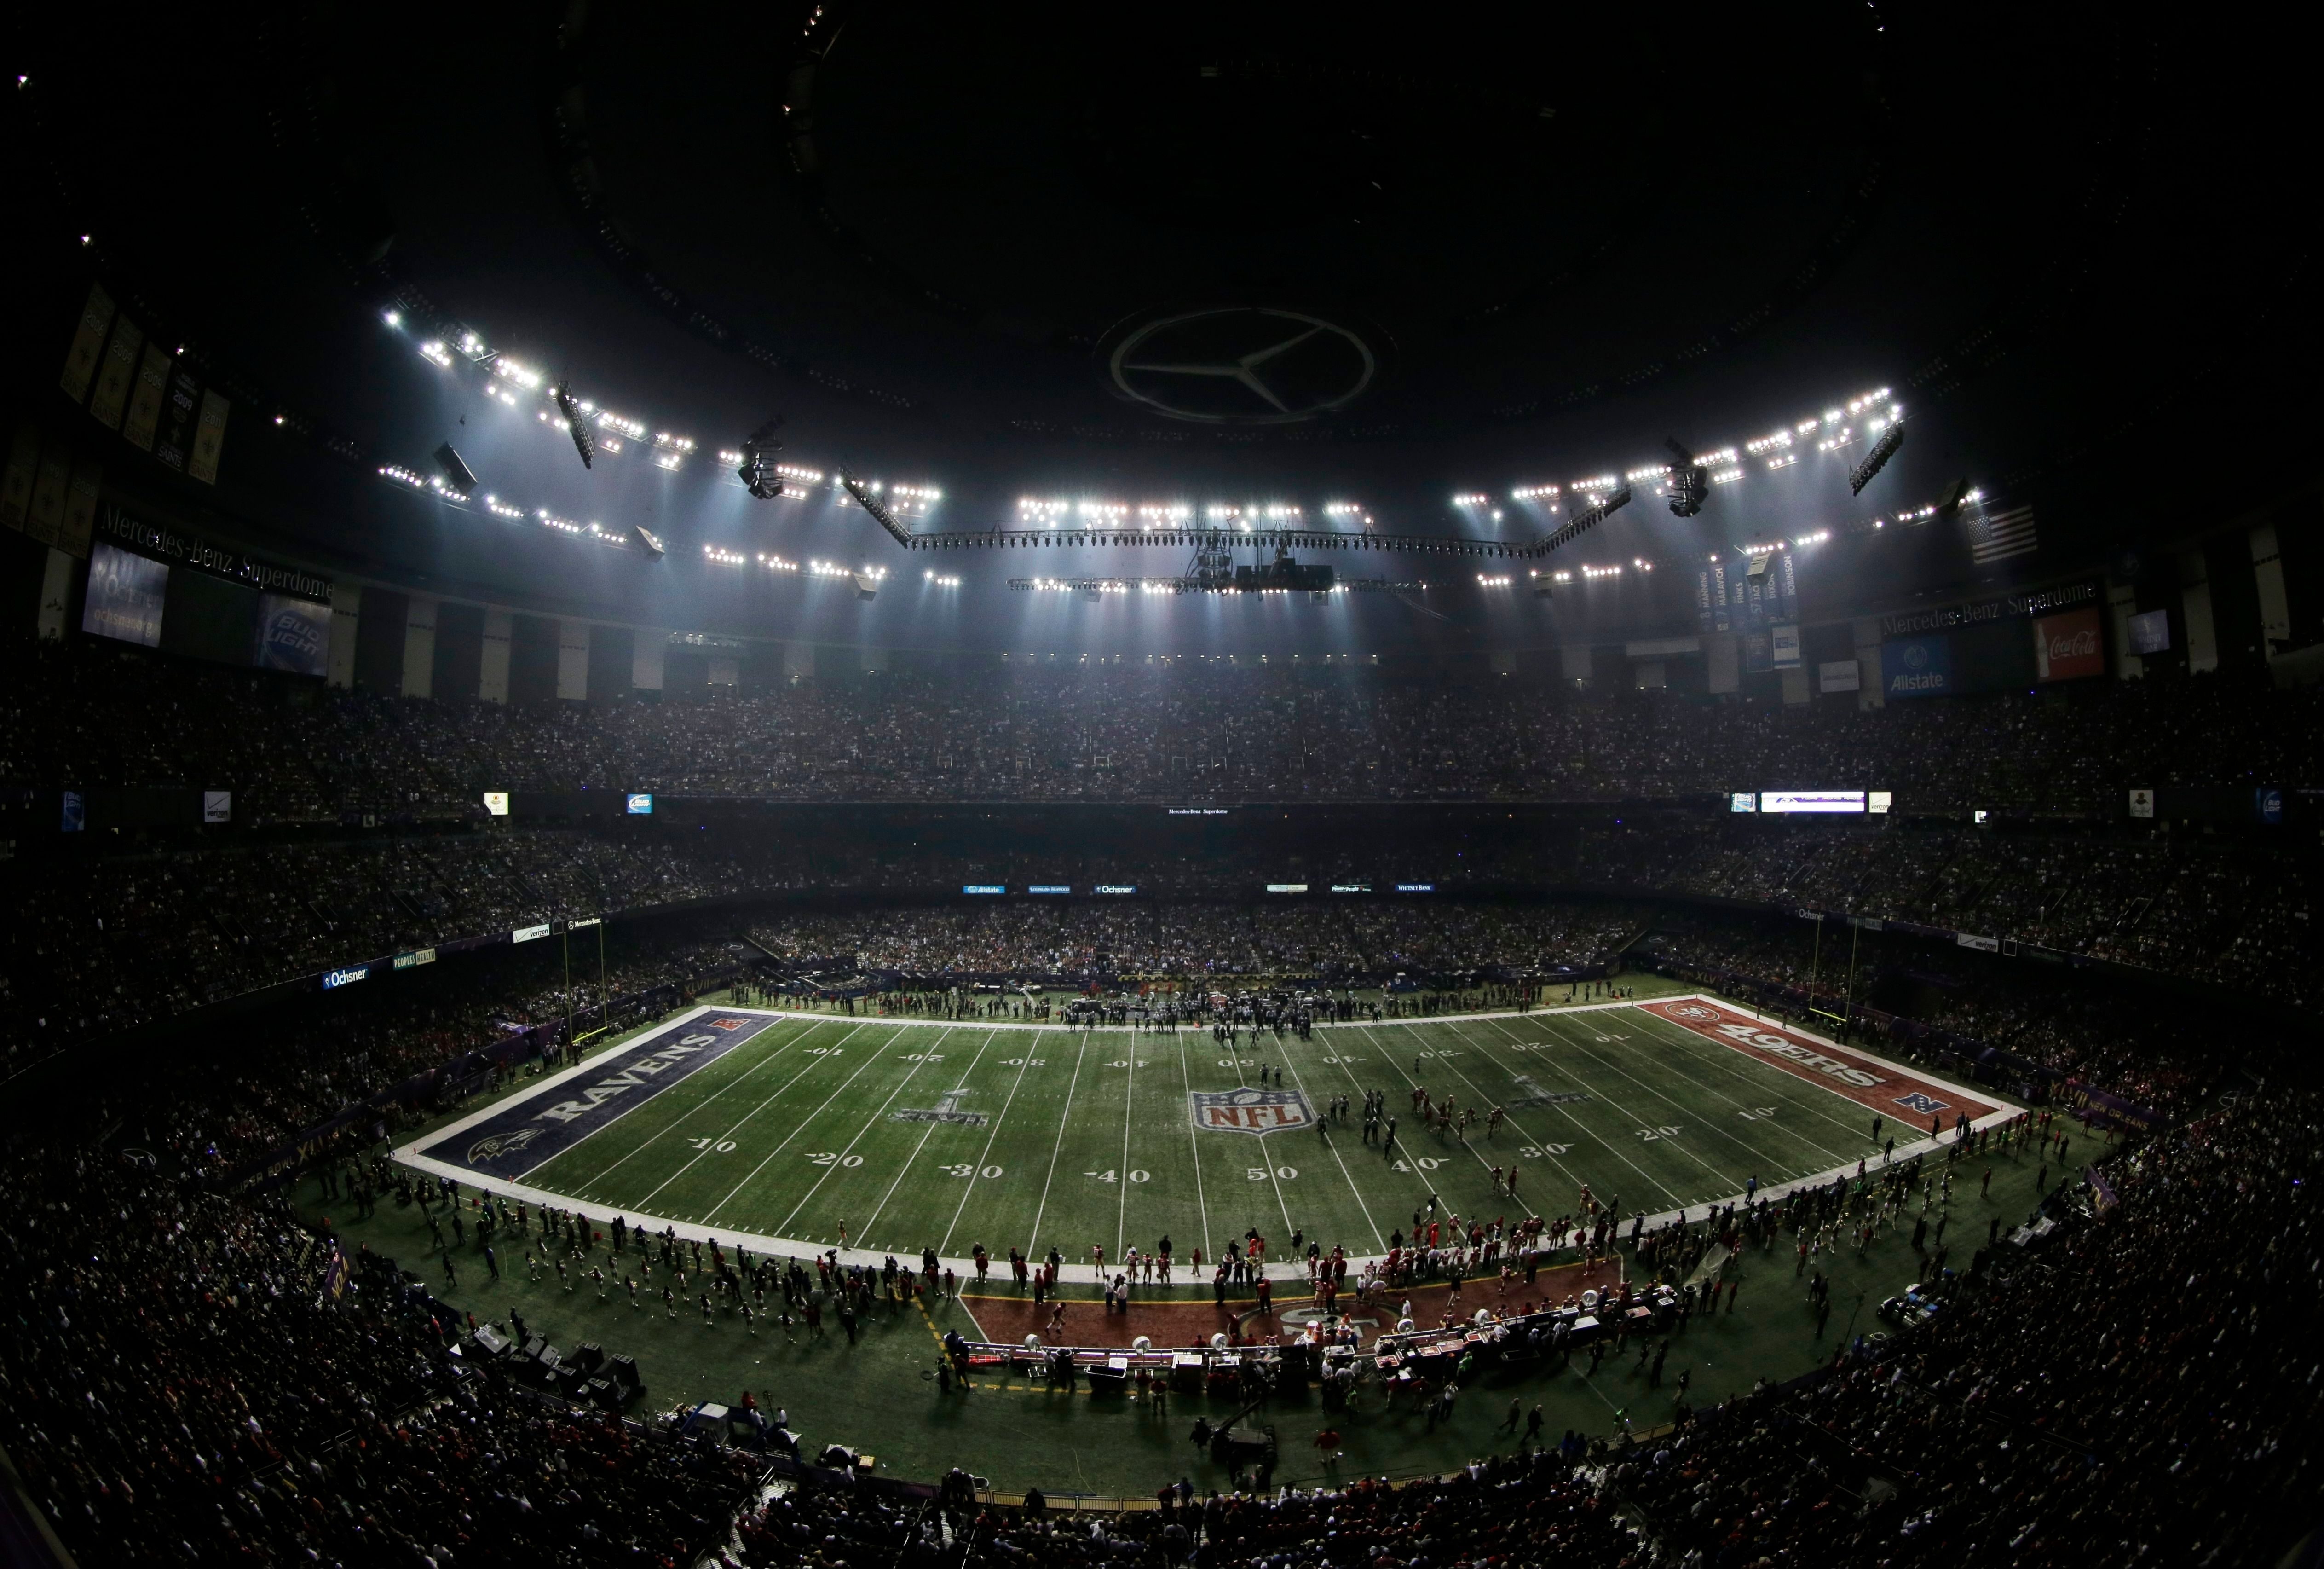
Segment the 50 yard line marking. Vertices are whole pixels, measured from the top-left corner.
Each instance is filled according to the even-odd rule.
[[[1277,1171],[1274,1157],[1267,1153],[1263,1135],[1259,1135],[1264,1169],[1277,1198],[1286,1234],[1296,1229],[1292,1223]],[[1241,1067],[1241,1048],[1231,1039],[1223,1043],[1235,1065],[1239,1086],[1248,1087]],[[1254,1023],[1251,1031],[1254,1050],[1259,1048],[1259,1027]],[[1263,1079],[1261,1088],[1266,1087]]]
[[[1330,1135],[1330,1119],[1327,1112],[1319,1116],[1324,1145],[1333,1154],[1367,1223],[1374,1232],[1376,1245],[1384,1252],[1388,1244],[1379,1230],[1376,1220]],[[1294,1079],[1304,1097],[1305,1094],[1304,1076],[1294,1061],[1291,1066]],[[1311,1102],[1311,1112],[1315,1110]]]
[[[1200,1168],[1202,1163],[1194,1119],[1192,1113],[1191,1082],[1186,1061],[1185,1042],[1181,1040],[1178,1044],[1178,1053],[1182,1073],[1182,1084],[1187,1093],[1188,1121],[1187,1129],[1190,1143],[1190,1156],[1198,1192],[1198,1210],[1202,1217],[1201,1242],[1209,1242],[1211,1236],[1210,1224]]]
[[[1070,1121],[1071,1107],[1088,1041],[1088,1031],[1084,1029],[1077,1051],[1075,1066],[1064,1112],[1060,1118],[1058,1131],[1032,1232],[1025,1250],[1029,1258],[1034,1255],[1042,1220],[1045,1216],[1047,1201],[1054,1177],[1055,1165],[1061,1149],[1065,1129]]]

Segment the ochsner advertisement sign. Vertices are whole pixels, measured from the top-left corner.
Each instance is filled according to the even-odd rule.
[[[2106,673],[2099,611],[2094,608],[2040,618],[2033,622],[2039,679],[2048,681],[2100,676]]]
[[[1887,698],[1941,696],[1951,691],[1951,666],[1950,640],[1942,635],[1886,641],[1881,647],[1883,689]]]

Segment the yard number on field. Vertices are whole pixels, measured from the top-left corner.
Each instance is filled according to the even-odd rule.
[[[805,1157],[811,1163],[825,1167],[835,1166],[846,1168],[857,1168],[863,1164],[863,1156],[853,1154],[844,1155],[835,1152],[807,1152]]]
[[[1103,1172],[1087,1171],[1084,1174],[1103,1183],[1111,1184],[1117,1182],[1117,1171],[1110,1169]],[[1141,1184],[1150,1180],[1150,1173],[1141,1169],[1133,1169],[1126,1173],[1126,1180],[1134,1184]],[[991,1174],[997,1175],[997,1168]]]
[[[711,1137],[694,1137],[688,1140],[696,1149],[717,1152],[730,1152],[737,1147],[732,1139],[715,1139]]]

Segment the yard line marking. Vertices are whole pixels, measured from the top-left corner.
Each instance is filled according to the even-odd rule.
[[[1370,1036],[1370,1027],[1359,1023],[1358,1028],[1365,1032],[1376,1050],[1381,1050],[1398,1075],[1406,1078],[1408,1084],[1417,1087],[1417,1080],[1405,1070],[1393,1053],[1387,1053],[1377,1038]],[[1557,1157],[1545,1154],[1544,1158],[1563,1174],[1569,1182],[1580,1186],[1583,1186],[1572,1171],[1563,1163]],[[1462,1147],[1468,1149],[1480,1164],[1489,1170],[1491,1164],[1481,1152],[1463,1140]],[[1435,1196],[1435,1188],[1425,1176],[1420,1176],[1416,1162],[1419,1158],[1416,1154],[1413,1164],[1415,1174],[1419,1179],[1423,1186],[1428,1189],[1432,1196]],[[1524,1137],[1524,1131],[1517,1127],[1513,1116],[1509,1119],[1512,1127]],[[1532,1137],[1530,1141],[1536,1146],[1542,1145],[1545,1141]],[[1459,1070],[1450,1069],[1457,1074]],[[1476,1088],[1472,1082],[1471,1088]]]
[[[1330,1149],[1368,1223],[1374,1232],[1376,1243],[1384,1251],[1386,1248],[1385,1240],[1363,1196],[1328,1132],[1329,1121],[1328,1114],[1318,1113],[1321,1122],[1326,1131],[1323,1135],[1326,1149]],[[1304,1076],[1294,1062],[1291,1066],[1294,1079],[1305,1095]],[[1317,1111],[1311,1103],[1311,1112]]]
[[[1683,1205],[1688,1202],[1684,1197],[1646,1172],[1628,1157],[1623,1147],[1591,1131],[1573,1113],[1560,1106],[1554,1109],[1598,1142],[1646,1182]],[[1527,1133],[1513,1112],[1504,1112],[1510,1126],[1531,1143],[1539,1147],[1545,1140]],[[1447,1064],[1449,1069],[1483,1098],[1485,1092],[1466,1073]],[[1627,1111],[1608,1099],[1602,1102],[1626,1119],[1631,1115]],[[1465,1035],[1456,1032],[1455,1038],[1468,1044],[1477,1044]],[[1499,1059],[1495,1058],[1495,1066],[1500,1066]]]
[[[1059,1121],[1058,1131],[1032,1232],[1025,1251],[1029,1258],[1034,1256],[1041,1223],[1045,1216],[1047,1201],[1054,1177],[1055,1167],[1070,1119],[1071,1107],[1077,1086],[1079,1075],[1088,1043],[1088,1031],[1084,1028],[1077,1051],[1075,1067],[1069,1087],[1067,1100]]]
[[[787,1232],[791,1223],[832,1176],[842,1169],[844,1158],[853,1150],[856,1144],[881,1121],[889,1108],[908,1085],[921,1067],[926,1066],[927,1053],[922,1051],[919,1061],[915,1063],[871,1117],[843,1149],[837,1152],[837,1157],[795,1204],[778,1227],[778,1232]],[[862,1245],[868,1245],[870,1232],[868,1223],[860,1235]],[[948,1025],[938,1037],[937,1045],[953,1030]],[[866,1060],[865,1067],[877,1059],[876,1056]],[[901,1035],[900,1029],[883,1048]]]
[[[1360,1091],[1365,1089],[1349,1066],[1344,1053],[1334,1044],[1333,1054],[1340,1057],[1340,1066],[1353,1086]],[[1425,1191],[1428,1186],[1418,1170],[1410,1167],[1407,1162],[1406,1174]],[[1383,1115],[1381,1127],[1385,1128],[1385,1119]],[[1388,1169],[1394,1170],[1392,1164]]]
[[[1283,1217],[1286,1234],[1296,1229],[1288,1215],[1287,1204],[1283,1195],[1280,1180],[1275,1176],[1277,1168],[1272,1157],[1265,1154],[1264,1133],[1259,1136],[1261,1145],[1262,1158],[1266,1162],[1264,1169],[1278,1200],[1278,1206]],[[1239,1086],[1248,1087],[1241,1066],[1240,1048],[1230,1040],[1224,1043],[1235,1066]],[[1255,1023],[1251,1029],[1255,1044],[1258,1037],[1258,1027]],[[1265,1087],[1264,1078],[1261,1087]]]
[[[1698,1079],[1689,1079],[1691,1085],[1738,1109],[1747,1109],[1744,1103],[1719,1089]],[[1791,1139],[1799,1143],[1804,1144],[1836,1161],[1844,1161],[1847,1157],[1818,1143],[1803,1133],[1794,1133],[1788,1130],[1778,1130],[1788,1134]],[[1633,1082],[1640,1083],[1641,1086],[1674,1105],[1680,1104],[1668,1095],[1637,1079],[1609,1061],[1607,1066],[1626,1077],[1633,1077]],[[1748,1145],[1723,1130],[1718,1130],[1732,1142],[1736,1143],[1748,1152],[1764,1159],[1770,1159],[1775,1158]],[[1597,1060],[1605,1060],[1578,1041],[1574,1043],[1577,1049]],[[1727,1057],[1742,1060],[1738,1054],[1726,1050]],[[1690,1055],[1688,1060],[1692,1063],[1703,1060]],[[1724,1050],[1713,1045],[1715,1050]],[[1804,1083],[1794,1079],[1795,1083]],[[1850,1101],[1849,1104],[1858,1104]],[[1794,1103],[1787,1101],[1784,1103]]]
[[[1183,1086],[1189,1095],[1187,1128],[1190,1143],[1190,1155],[1198,1191],[1198,1210],[1202,1217],[1202,1229],[1197,1246],[1211,1242],[1210,1224],[1200,1168],[1201,1158],[1194,1123],[1191,1112],[1191,1080],[1186,1060],[1185,1041],[1178,1042]]]
[[[1628,1080],[1654,1097],[1662,1099],[1674,1107],[1681,1106],[1680,1103],[1641,1081],[1619,1067],[1591,1052],[1578,1042],[1572,1042],[1574,1049],[1608,1068],[1618,1075]],[[1698,1154],[1689,1145],[1678,1144],[1680,1153],[1716,1178],[1722,1186],[1730,1185],[1738,1189],[1741,1186],[1740,1180],[1729,1177],[1727,1174]],[[1759,1154],[1712,1124],[1713,1131],[1746,1150],[1747,1156]],[[1606,1103],[1614,1107],[1627,1118],[1633,1115],[1627,1107],[1620,1106],[1607,1096]],[[1577,1084],[1582,1083],[1581,1076],[1570,1068],[1562,1068]],[[1697,1108],[1682,1108],[1690,1115],[1695,1114]],[[1494,1060],[1498,1065],[1500,1059],[1496,1057]],[[1665,1142],[1677,1142],[1667,1139]],[[1509,1033],[1504,1029],[1503,1035]]]
[[[1114,1257],[1119,1260],[1126,1253],[1126,1209],[1128,1194],[1131,1185],[1129,1177],[1130,1139],[1134,1121],[1131,1095],[1137,1066],[1136,1045],[1134,1038],[1128,1049],[1124,1107],[1124,1130],[1120,1171],[1117,1242]]]
[[[1748,1084],[1757,1086],[1761,1081],[1753,1077],[1750,1070],[1763,1066],[1745,1053],[1736,1051],[1665,1018],[1641,1010],[1641,1018],[1655,1026],[1658,1032],[1649,1036],[1655,1042],[1685,1047],[1694,1060],[1702,1061]],[[1796,1099],[1786,1094],[1784,1102],[1852,1134],[1856,1124],[1825,1108],[1835,1099],[1855,1109],[1872,1109],[1815,1083],[1776,1070],[1768,1083],[1796,1094]]]
[[[804,1126],[804,1119],[799,1123],[796,1124],[791,1132],[785,1137],[741,1182],[717,1203],[705,1212],[706,1224],[707,1217],[714,1215],[746,1184],[755,1177],[773,1157],[788,1145],[791,1138],[796,1137],[800,1128]],[[724,1134],[720,1135],[720,1139],[731,1137],[769,1104],[784,1094],[789,1088],[822,1063],[814,1063],[802,1069],[782,1086],[761,1101]],[[679,1172],[675,1173],[638,1204],[631,1207],[642,1208],[647,1204],[672,1181],[680,1176],[696,1161],[700,1160],[708,1151],[706,1148],[704,1151],[697,1153],[693,1161],[689,1161],[687,1167],[681,1168]],[[844,1081],[823,1104],[826,1106],[830,1103],[830,1100],[844,1090],[848,1084],[853,1083],[854,1076],[858,1075],[874,1061],[878,1060],[876,1053],[865,1059],[864,1064],[856,1070],[856,1075],[851,1075],[848,1080]],[[852,1038],[853,1035],[868,1027],[868,1021],[855,1025],[828,1051],[835,1051],[838,1046]],[[828,1053],[822,1060],[827,1063],[830,1059]],[[817,1107],[818,1112],[823,1108]]]
[[[791,1046],[805,1038],[811,1031],[811,1027],[794,1034],[773,1051],[701,1101],[693,1110],[699,1110],[711,1104],[729,1090],[737,1087],[762,1067],[771,1063]],[[617,1168],[649,1147],[669,1129],[664,1129],[651,1135],[587,1178],[593,1185],[601,1183]],[[553,1158],[561,1159],[639,1107],[651,1103],[652,1096],[622,1109],[620,1113],[583,1135]]]
[[[873,1234],[873,1227],[880,1214],[883,1212],[886,1204],[895,1189],[916,1160],[925,1144],[939,1124],[931,1121],[926,1126],[919,1140],[914,1147],[911,1154],[899,1168],[896,1177],[872,1213],[863,1223],[862,1235],[869,1245],[869,1240]],[[984,1040],[980,1045],[975,1057],[960,1076],[964,1088],[998,1032],[988,1031]],[[973,1181],[973,1170],[970,1180]]]
[[[952,1221],[938,1248],[940,1254],[947,1247],[976,1184],[981,1178],[982,1173],[1027,1069],[1033,1058],[1029,1056],[1022,1056],[1018,1059],[1018,1070],[1003,1106],[994,1121],[975,1170],[972,1173]]]

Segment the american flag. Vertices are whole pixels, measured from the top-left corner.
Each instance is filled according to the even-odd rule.
[[[1972,559],[1977,565],[1987,565],[2011,557],[2032,553],[2038,549],[2034,515],[2030,504],[1996,512],[1988,512],[1981,505],[1971,507],[1965,518]]]

